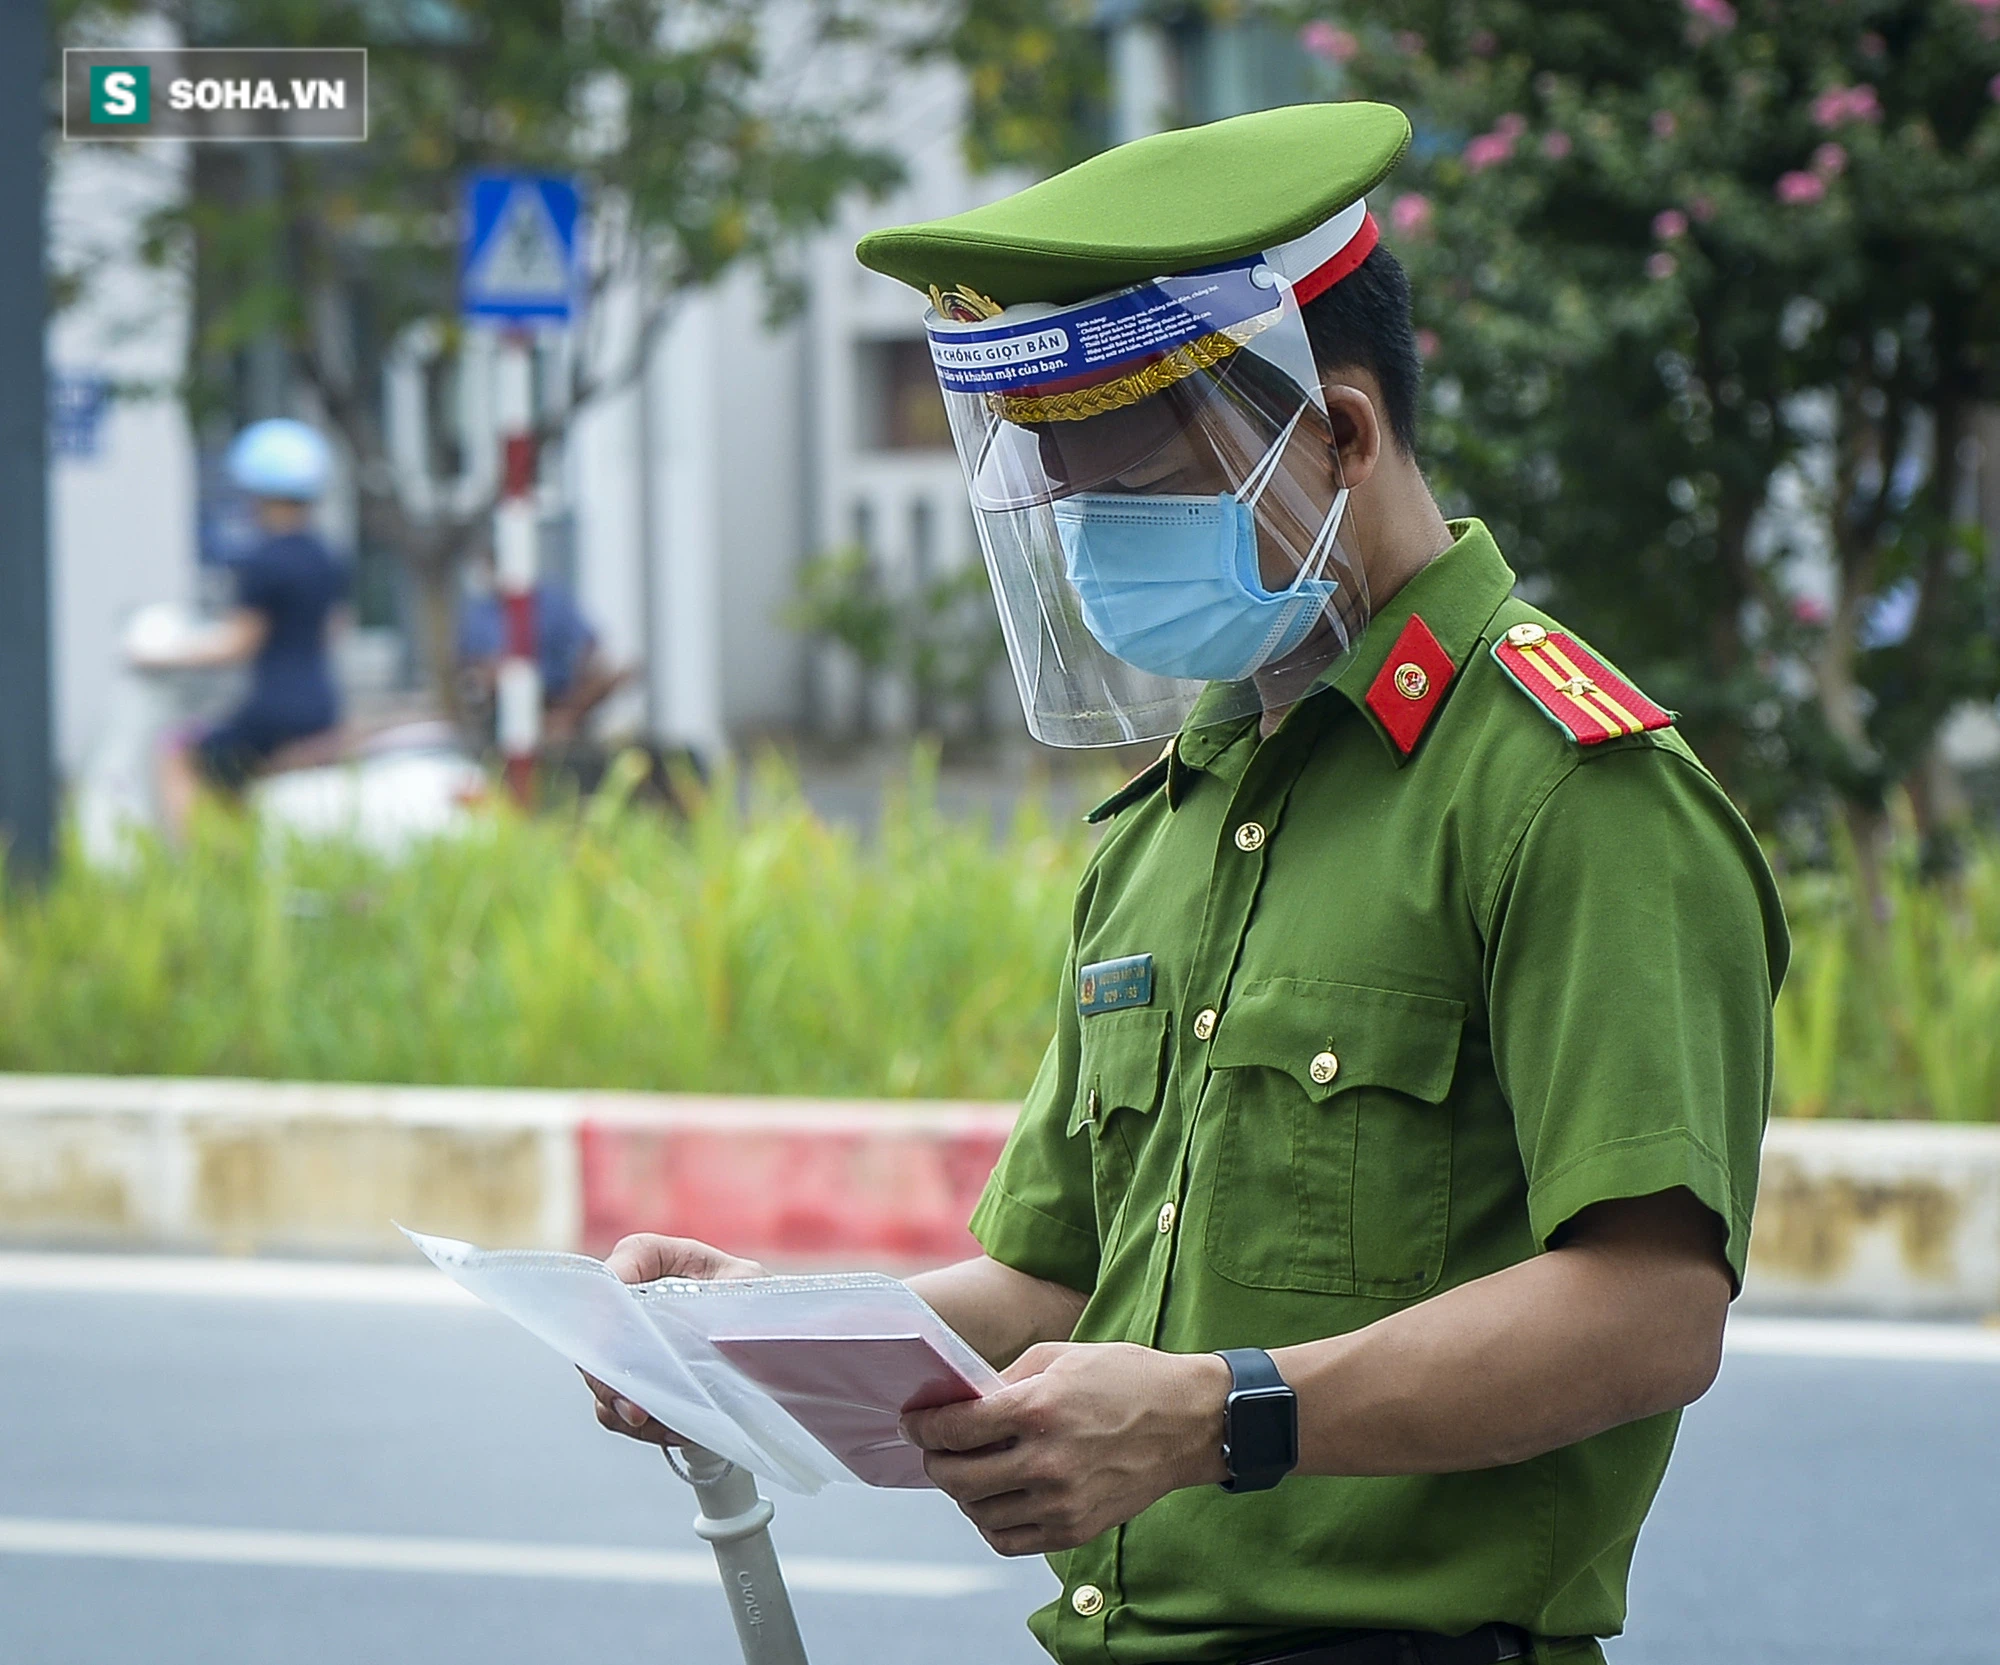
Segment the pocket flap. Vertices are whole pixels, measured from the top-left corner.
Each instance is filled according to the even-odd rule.
[[[1096,1014],[1081,1019],[1081,1049],[1077,1096],[1067,1130],[1072,1136],[1084,1126],[1101,1127],[1114,1110],[1127,1109],[1148,1114],[1159,1107],[1165,1070],[1166,1044],[1171,1015],[1166,1009],[1148,1007]]]
[[[1463,1002],[1440,997],[1340,982],[1275,977],[1247,983],[1228,1003],[1210,1046],[1210,1068],[1261,1066],[1286,1071],[1317,1101],[1354,1087],[1380,1086],[1432,1103],[1441,1103],[1452,1083],[1466,1009]]]

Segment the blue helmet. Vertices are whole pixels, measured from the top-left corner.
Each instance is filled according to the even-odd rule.
[[[325,440],[310,425],[291,419],[267,419],[245,428],[232,443],[227,458],[227,472],[232,485],[253,496],[304,501],[316,500],[326,489],[332,456]]]

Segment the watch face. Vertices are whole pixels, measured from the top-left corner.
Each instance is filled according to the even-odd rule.
[[[1296,1396],[1289,1388],[1240,1390],[1229,1395],[1226,1408],[1227,1463],[1233,1475],[1273,1472],[1282,1475],[1297,1464]]]

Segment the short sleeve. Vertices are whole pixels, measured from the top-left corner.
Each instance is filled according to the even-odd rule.
[[[1496,1072],[1514,1115],[1536,1241],[1545,1246],[1574,1215],[1594,1203],[1686,1187],[1727,1225],[1726,1255],[1740,1288],[1772,1079],[1772,1007],[1790,949],[1775,885],[1755,839],[1712,777],[1676,746],[1646,744],[1580,761],[1548,794],[1528,825],[1499,885],[1488,931],[1488,993]]]
[[[239,606],[271,614],[279,610],[283,602],[284,576],[281,562],[275,559],[263,548],[251,552],[236,563],[234,571],[235,596]]]
[[[1080,1042],[1073,957],[1065,969],[1055,1032],[999,1160],[971,1217],[970,1230],[990,1257],[1024,1273],[1088,1293],[1096,1284],[1099,1256],[1088,1140],[1070,1139],[1066,1132],[1078,1078]]]

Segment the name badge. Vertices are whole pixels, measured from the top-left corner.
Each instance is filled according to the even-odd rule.
[[[1084,966],[1079,971],[1078,1000],[1080,1015],[1085,1016],[1128,1007],[1149,1005],[1152,999],[1153,959],[1152,954],[1140,954]]]

